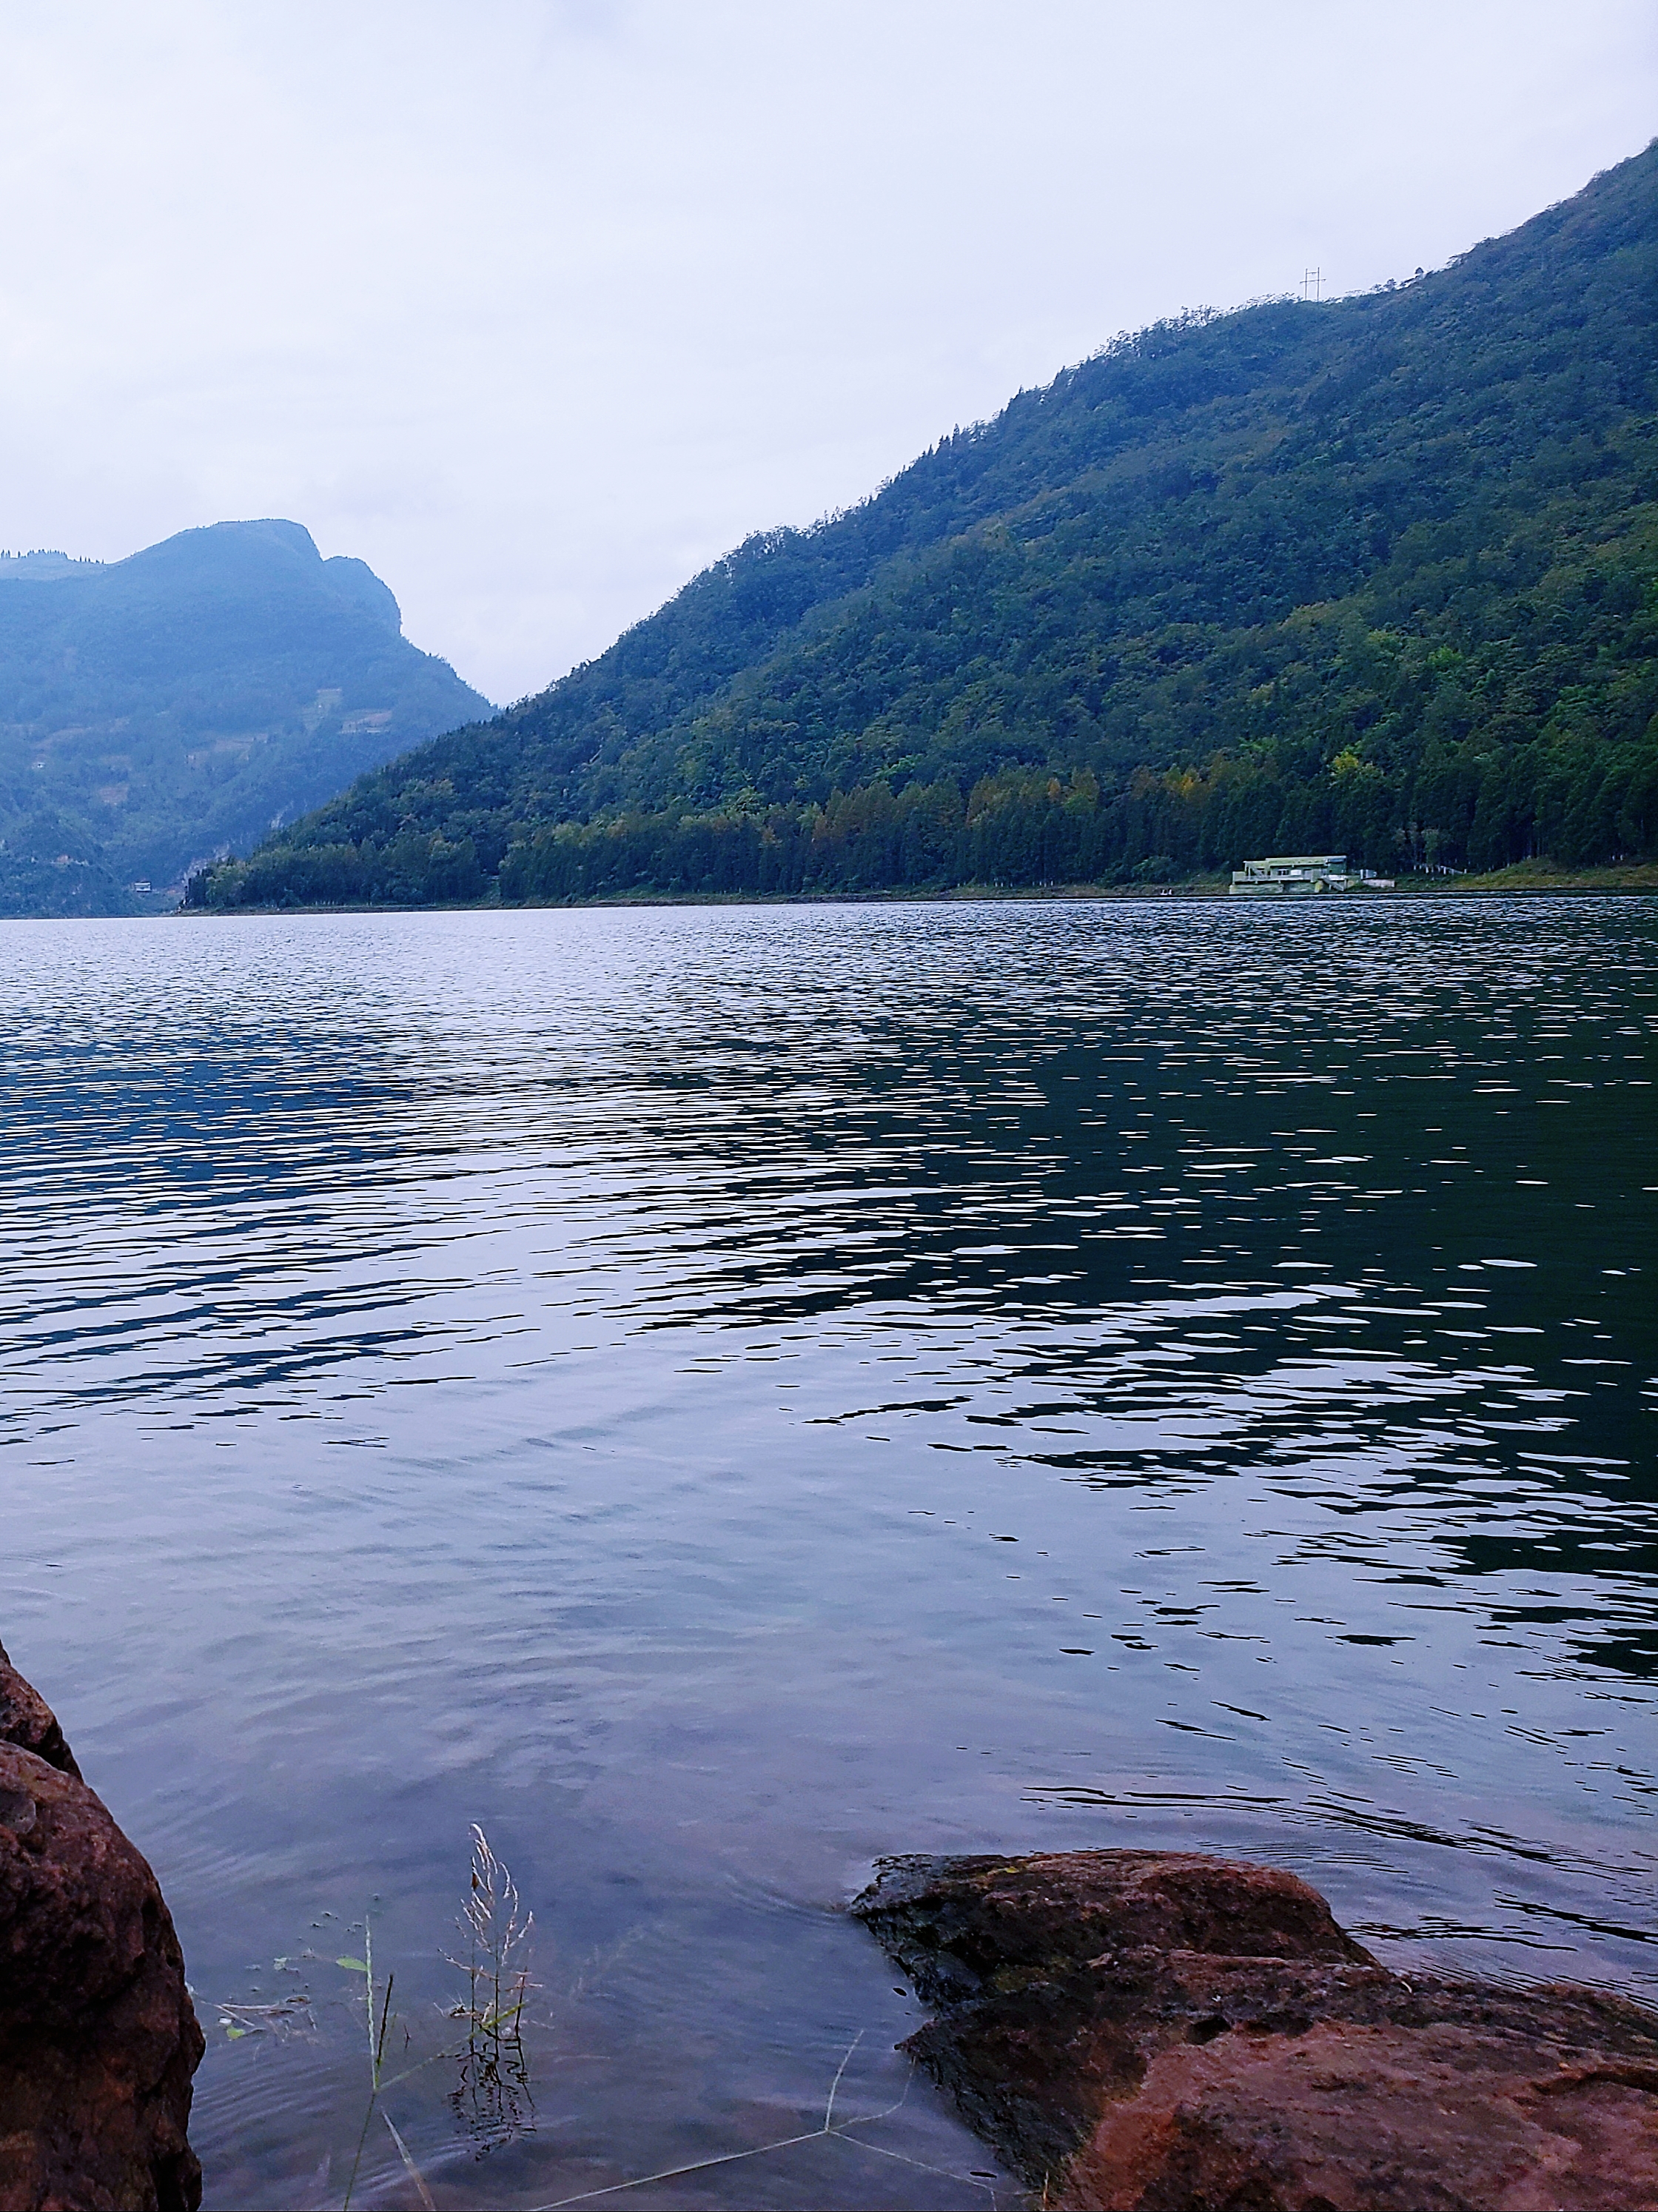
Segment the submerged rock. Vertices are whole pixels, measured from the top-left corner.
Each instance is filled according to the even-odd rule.
[[[1600,1992],[1561,1984],[1527,1989],[1388,1970],[1341,1929],[1317,1892],[1284,1872],[1190,1854],[1105,1850],[1029,1856],[885,1858],[853,1908],[938,2014],[904,2045],[954,2098],[972,2125],[1060,2212],[1625,2212],[1658,2206],[1658,2015]]]
[[[53,1715],[0,1650],[0,2212],[194,2212],[201,2196],[201,2170],[186,2139],[191,2079],[204,2045],[185,1983],[182,1954],[153,1872],[81,1777]]]

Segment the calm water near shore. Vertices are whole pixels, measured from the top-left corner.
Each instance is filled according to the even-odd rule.
[[[86,1772],[161,1876],[209,2038],[194,2125],[211,2207],[339,2205],[365,2113],[360,1922],[396,1980],[386,2106],[440,2206],[536,2207],[814,2129],[843,2053],[842,2116],[906,2095],[896,2043],[922,2014],[841,1905],[883,1850],[1126,1844],[1218,1849],[1297,1868],[1389,1960],[1658,1993],[1652,1692],[1658,1660],[1658,900],[1533,899],[1248,908],[1179,901],[0,924],[7,1304],[0,1640],[57,1708]],[[637,2207],[983,2207],[993,2163],[920,2081],[879,2122],[597,2202]],[[444,2058],[471,1822],[482,1822],[537,1916],[524,2130]],[[376,2116],[354,2202],[412,2207],[418,2191]]]

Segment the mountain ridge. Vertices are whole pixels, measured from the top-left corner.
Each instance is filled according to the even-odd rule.
[[[0,911],[18,915],[131,911],[147,903],[132,882],[181,883],[187,868],[304,811],[407,745],[489,707],[445,662],[405,641],[397,598],[366,563],[349,555],[324,559],[303,525],[270,519],[203,525],[108,564],[44,550],[0,557]]]
[[[245,861],[213,871],[194,895],[204,905],[555,899],[644,892],[785,892],[1173,877],[1271,848],[1344,848],[1372,866],[1496,866],[1543,852],[1576,863],[1648,852],[1658,837],[1657,343],[1658,144],[1502,238],[1485,241],[1433,275],[1332,303],[1277,301],[1182,315],[1123,338],[920,457],[861,506],[804,530],[759,532],[549,690],[374,772]]]

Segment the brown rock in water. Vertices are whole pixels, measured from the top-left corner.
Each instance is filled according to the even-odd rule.
[[[82,1778],[55,1717],[39,1693],[12,1666],[3,1646],[0,1644],[0,1742],[9,1743],[35,1753],[50,1765],[79,1780]]]
[[[1051,2212],[1625,2212],[1658,2207],[1658,2015],[1599,1992],[1559,1984],[1528,1990],[1387,1970],[1342,1930],[1317,1893],[1287,1873],[1188,1854],[1086,1850],[1029,1857],[888,1858],[854,1908],[938,2014],[904,2045],[954,2097],[973,2125],[1043,2193]]]
[[[82,1778],[50,1711],[0,1653],[0,2212],[194,2212],[201,2198],[200,2167],[185,2139],[192,2076],[204,2046],[185,1984],[180,1948],[153,1872]]]

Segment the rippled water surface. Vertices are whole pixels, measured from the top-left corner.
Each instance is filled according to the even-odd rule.
[[[1303,1870],[1390,1959],[1658,1991],[1652,1896],[1658,902],[1374,902],[1265,910],[1164,901],[0,925],[7,1277],[3,1637],[168,1892],[210,2040],[196,2109],[210,2206],[340,2204],[366,2112],[360,1924],[395,1976],[386,2107],[439,2205],[532,2207],[815,2130],[847,2047],[838,2113],[888,2118],[608,2199],[637,2207],[985,2206],[993,2164],[892,2050],[920,2013],[840,1905],[882,1850],[1157,1843],[1236,1851]],[[463,2076],[446,2050],[471,1822],[482,1822],[535,1914],[526,2092]],[[419,2191],[376,2112],[353,2202],[412,2207]]]

